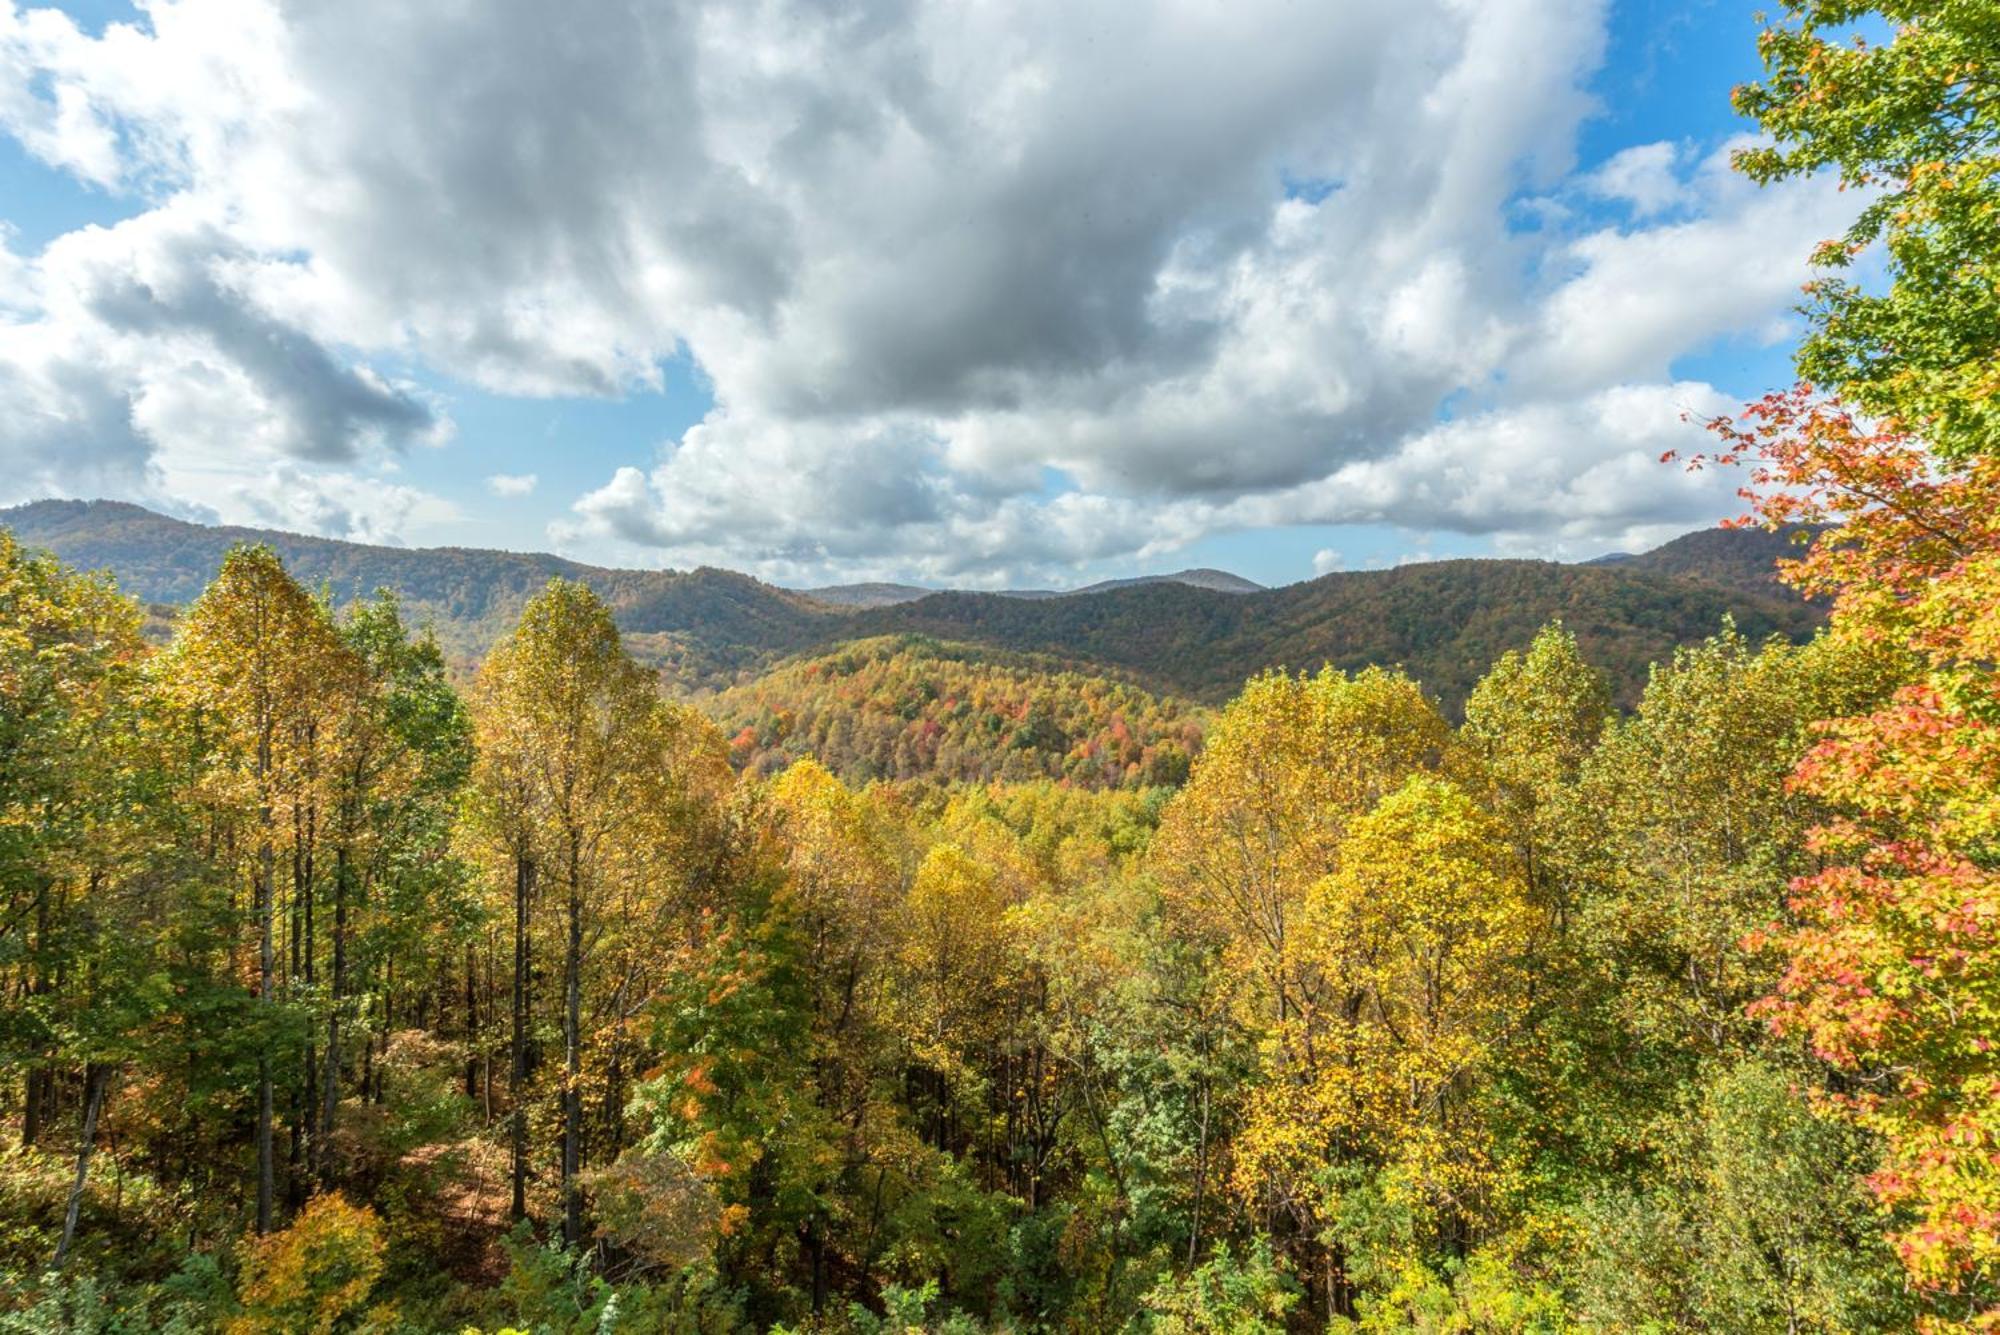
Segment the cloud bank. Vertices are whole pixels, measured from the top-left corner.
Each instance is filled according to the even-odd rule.
[[[1727,173],[1727,145],[1637,144],[1587,172],[1572,159],[1607,21],[1594,0],[1413,0],[1407,4],[757,3],[488,0],[151,0],[139,21],[88,35],[60,13],[0,0],[0,125],[38,159],[134,206],[128,219],[63,235],[35,255],[0,249],[0,445],[13,493],[127,494],[375,538],[452,508],[393,480],[402,452],[452,441],[450,409],[396,366],[514,397],[646,394],[671,358],[690,358],[714,393],[706,419],[575,498],[552,536],[600,557],[738,565],[778,577],[890,575],[978,582],[1147,558],[1217,532],[1264,525],[1366,522],[1488,536],[1499,549],[1546,552],[1640,545],[1730,510],[1725,482],[1665,473],[1656,456],[1744,390],[1677,378],[1675,363],[1722,338],[1778,338],[1813,241],[1838,229],[1852,203],[1810,183],[1760,192]],[[533,481],[494,475],[495,495],[525,496]]]

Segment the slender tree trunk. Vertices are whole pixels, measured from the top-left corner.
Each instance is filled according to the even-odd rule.
[[[526,1217],[527,1126],[526,1121],[527,1029],[527,990],[530,959],[528,929],[528,917],[534,871],[532,860],[517,854],[516,871],[510,1063],[512,1216],[516,1221]]]
[[[349,871],[349,851],[344,842],[336,851],[335,860],[331,993],[321,1095],[320,1137],[329,1141],[334,1131],[338,1102],[341,1029],[347,986],[347,883]],[[331,1167],[323,1148],[320,1163],[322,1181],[331,1179]]]
[[[465,949],[465,977],[464,981],[465,1031],[467,1042],[467,1057],[464,1075],[464,1093],[468,1101],[477,1097],[480,1062],[480,1031],[477,984],[477,948],[475,942],[468,939]]]
[[[580,1164],[582,1105],[580,1082],[580,1045],[582,914],[579,858],[576,840],[572,837],[569,857],[567,918],[568,934],[565,963],[566,998],[564,1028],[565,1052],[565,1077],[563,1099],[562,1192],[565,1242],[572,1247],[580,1245],[582,1230],[580,1185],[577,1180]]]
[[[96,1137],[96,1131],[108,1081],[108,1069],[91,1063],[86,1067],[83,1115],[75,1172],[66,1207],[63,1229],[53,1263],[59,1271],[64,1266],[75,1235]]]
[[[1187,1264],[1191,1271],[1198,1259],[1208,1166],[1208,1155],[1211,1107],[1211,1074],[1208,1068],[1208,1034],[1204,1026],[1201,1041],[1202,1073],[1201,1078],[1200,1115],[1196,1163],[1196,1178],[1193,1198]]]
[[[826,1305],[828,1285],[826,1246],[822,1222],[817,1211],[807,1221],[807,1240],[811,1263],[811,1310],[816,1315],[823,1313]]]
[[[273,1131],[274,1114],[273,1089],[269,1050],[275,969],[273,850],[267,837],[260,852],[256,894],[260,936],[258,1009],[262,1026],[258,1064],[258,1108],[255,1138],[258,1169],[256,1208],[256,1230],[261,1235],[271,1231],[275,1170]]]
[[[24,1106],[21,1144],[25,1148],[33,1147],[39,1141],[46,1102],[53,1083],[52,1075],[43,1064],[29,1064],[24,1079]],[[49,885],[47,879],[38,877],[35,914],[36,926],[36,948],[38,952],[46,948],[50,929]],[[47,988],[46,971],[38,967],[27,989],[30,996],[41,995]]]
[[[483,1124],[490,1126],[493,1120],[494,1068],[493,1054],[489,1043],[480,1052],[480,1090]],[[489,1016],[493,1011],[496,992],[495,979],[494,937],[489,931],[481,954],[483,970],[482,984]]]
[[[309,996],[316,982],[315,899],[315,873],[314,858],[317,836],[317,802],[309,806],[305,827],[305,848],[302,860],[303,875],[297,887],[303,923],[303,977]],[[319,1121],[320,1099],[315,1088],[321,1073],[314,1043],[308,1036],[300,1076],[299,1108],[307,1174],[316,1180],[321,1164]],[[290,1188],[294,1209],[302,1202],[303,1181],[295,1180]]]
[[[44,1070],[39,1065],[29,1065],[24,1078],[23,1086],[24,1108],[21,1142],[22,1148],[31,1148],[39,1141],[44,1090],[47,1078]]]

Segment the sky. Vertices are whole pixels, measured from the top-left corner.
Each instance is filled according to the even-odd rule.
[[[1787,382],[1806,256],[1857,208],[1826,181],[1754,188],[1727,165],[1753,131],[1729,110],[1729,88],[1756,75],[1754,4],[1722,0],[1102,0],[658,0],[81,0],[52,7],[0,0],[0,505],[51,495],[129,499],[180,516],[387,543],[551,550],[606,565],[731,567],[794,586],[876,578],[961,587],[1054,586],[1208,564],[1270,584],[1445,555],[1586,556],[1647,547],[1737,511],[1732,478],[1661,465],[1663,450],[1700,447],[1701,421]]]

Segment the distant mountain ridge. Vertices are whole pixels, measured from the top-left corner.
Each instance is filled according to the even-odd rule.
[[[1759,528],[1716,528],[1690,533],[1642,554],[1615,553],[1597,558],[1597,563],[1703,580],[1733,588],[1765,592],[1783,590],[1778,578],[1778,562],[1797,557],[1819,528],[1795,524],[1776,531]]]
[[[110,570],[126,592],[149,603],[185,604],[201,593],[231,546],[245,542],[270,544],[302,584],[329,587],[337,602],[362,597],[384,587],[397,591],[416,618],[432,620],[447,651],[462,657],[477,657],[510,630],[526,600],[556,575],[585,582],[607,600],[638,652],[701,676],[746,665],[775,648],[798,649],[816,642],[816,629],[834,613],[803,595],[764,584],[738,572],[707,568],[684,572],[618,570],[595,567],[549,554],[461,548],[400,548],[353,543],[273,530],[187,523],[128,503],[108,501],[39,501],[0,512],[0,523],[30,545],[47,548],[75,567]]]
[[[1147,584],[1174,583],[1226,593],[1256,593],[1266,587],[1229,572],[1207,568],[1193,568],[1166,574],[1148,575],[1106,580],[1069,590],[994,590],[1001,596],[1030,599],[1062,598],[1098,593],[1113,589]],[[936,593],[962,591],[886,582],[869,582],[804,589],[799,591],[816,600],[833,606],[867,608],[888,606],[915,601]]]
[[[603,595],[635,651],[689,687],[726,687],[787,658],[867,637],[916,633],[961,645],[1053,656],[1086,672],[1130,679],[1156,691],[1210,702],[1229,698],[1248,676],[1269,668],[1401,664],[1454,707],[1500,652],[1524,644],[1545,621],[1560,616],[1629,701],[1643,682],[1647,664],[1714,630],[1727,613],[1750,635],[1808,635],[1821,615],[1769,578],[1777,535],[1718,530],[1689,535],[1638,557],[1589,566],[1505,559],[1448,561],[1334,574],[1276,589],[1243,589],[1235,577],[1204,571],[1132,579],[1049,597],[924,590],[915,598],[835,604],[821,592],[788,591],[727,570],[640,571],[599,568],[549,555],[455,548],[415,549],[379,547],[267,530],[190,524],[120,502],[40,501],[0,512],[0,525],[82,569],[109,569],[127,592],[150,603],[182,604],[197,596],[236,542],[269,542],[299,579],[344,601],[384,586],[398,591],[416,618],[431,620],[449,652],[474,660],[510,629],[523,603],[553,575],[582,580]]]
[[[835,607],[879,607],[914,601],[938,591],[928,587],[886,582],[864,582],[858,583],[810,588],[798,591],[813,600]]]

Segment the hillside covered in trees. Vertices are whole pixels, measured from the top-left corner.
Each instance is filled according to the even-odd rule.
[[[1156,692],[1219,704],[1249,676],[1272,666],[1403,664],[1455,710],[1492,656],[1525,645],[1539,625],[1560,617],[1610,673],[1620,702],[1635,700],[1650,662],[1712,632],[1728,614],[1751,635],[1807,636],[1823,612],[1761,576],[1789,546],[1761,532],[1730,530],[1694,534],[1617,565],[1575,565],[1523,560],[1458,560],[1329,575],[1277,589],[1210,588],[1171,580],[1121,582],[1063,597],[947,592],[893,602],[824,603],[729,571],[656,572],[601,570],[546,556],[453,549],[407,550],[183,523],[128,505],[105,502],[40,502],[0,513],[28,545],[46,548],[80,569],[110,571],[123,590],[151,604],[185,603],[206,583],[234,541],[268,543],[309,588],[326,588],[339,604],[391,589],[414,623],[433,625],[447,656],[469,665],[499,636],[537,586],[555,575],[584,582],[602,597],[638,655],[693,689],[733,685],[785,658],[857,639],[911,634],[1006,652],[1056,656],[1081,673],[1134,678]]]
[[[1092,788],[1143,788],[1180,784],[1200,746],[1204,712],[1186,702],[1153,695],[1127,683],[1068,672],[1059,661],[1019,657],[905,636],[853,642],[834,652],[787,663],[748,683],[698,702],[729,738],[732,760],[756,773],[773,773],[800,759],[815,758],[847,783],[928,778],[949,782],[1056,780]]]

